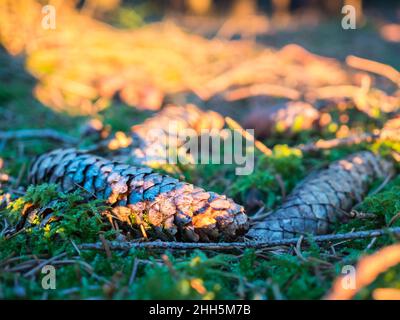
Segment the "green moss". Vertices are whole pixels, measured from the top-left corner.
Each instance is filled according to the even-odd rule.
[[[271,208],[280,203],[282,196],[282,182],[286,193],[290,191],[305,175],[305,168],[303,162],[303,155],[299,149],[291,148],[286,145],[275,145],[272,156],[259,156],[254,172],[250,175],[240,176],[236,177],[230,191],[232,195],[237,196],[240,202],[244,201],[247,193],[250,189],[255,188],[261,192],[264,196],[266,208]]]

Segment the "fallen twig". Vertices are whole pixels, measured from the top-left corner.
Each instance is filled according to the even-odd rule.
[[[301,98],[301,94],[298,90],[279,85],[266,84],[256,84],[227,91],[224,95],[225,99],[229,101],[234,101],[244,99],[255,96],[271,96],[290,99],[291,100],[297,100]]]
[[[299,236],[295,238],[269,241],[253,241],[239,242],[203,243],[173,242],[152,241],[150,242],[121,242],[113,241],[109,242],[109,247],[113,250],[129,250],[134,248],[137,249],[161,249],[184,250],[204,249],[211,250],[226,250],[250,248],[258,249],[279,246],[283,246],[296,245],[299,240]],[[341,234],[336,234],[315,236],[311,239],[316,242],[325,242],[358,239],[378,237],[388,234],[400,234],[400,227],[395,227],[393,228],[381,229],[364,231],[360,231]],[[104,250],[104,246],[103,243],[87,243],[77,246],[82,250]],[[303,238],[303,242],[307,242],[307,238]]]
[[[304,152],[309,152],[326,149],[332,149],[338,147],[344,146],[348,146],[365,142],[370,142],[375,139],[379,138],[379,133],[378,135],[369,133],[363,133],[365,134],[356,135],[342,138],[338,138],[327,140],[319,140],[316,142],[298,146],[299,149]]]
[[[65,252],[62,253],[53,257],[49,259],[44,261],[32,269],[28,272],[23,275],[26,277],[28,277],[33,275],[46,265],[50,264],[66,256],[68,254]]]
[[[364,92],[362,88],[358,86],[352,85],[332,85],[320,87],[313,89],[306,93],[306,97],[310,98],[319,99],[327,99],[342,98],[340,99],[347,98],[354,98],[358,94],[360,94],[360,92]]]
[[[357,134],[346,137],[327,140],[320,140],[303,145],[299,145],[297,148],[304,152],[308,152],[326,149],[332,149],[337,147],[346,146],[350,146],[355,144],[359,144],[365,142],[369,143],[378,140],[385,140],[398,141],[400,134],[400,123],[399,118],[395,117],[395,118],[388,120],[385,124],[382,129],[376,130],[372,133],[365,133]]]
[[[397,70],[390,66],[379,62],[351,55],[346,58],[346,63],[351,67],[362,70],[377,74],[387,78],[399,86],[400,86],[400,74]]]
[[[8,131],[0,131],[0,140],[7,140],[30,139],[47,139],[56,141],[71,145],[77,144],[79,140],[78,139],[51,129],[22,129],[24,130]]]

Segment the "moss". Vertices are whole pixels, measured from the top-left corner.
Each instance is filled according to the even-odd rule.
[[[264,196],[266,208],[271,208],[280,203],[282,196],[282,186],[277,178],[278,175],[283,182],[286,194],[305,176],[305,167],[303,163],[303,156],[300,150],[295,148],[291,148],[286,145],[276,145],[273,149],[273,155],[268,157],[264,156],[259,156],[254,172],[250,175],[236,177],[230,191],[232,195],[237,196],[240,202],[244,202],[246,195],[250,189],[255,188],[261,192]]]

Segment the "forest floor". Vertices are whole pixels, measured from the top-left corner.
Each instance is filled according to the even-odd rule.
[[[85,250],[78,249],[78,244],[98,242],[100,234],[107,240],[116,239],[115,231],[98,219],[98,212],[104,207],[97,201],[82,204],[77,194],[67,195],[57,192],[52,185],[44,185],[28,188],[26,180],[29,164],[35,156],[58,147],[58,143],[41,139],[0,141],[0,170],[12,178],[8,183],[0,182],[0,194],[10,192],[13,196],[12,203],[0,210],[0,298],[59,299],[305,299],[319,299],[325,297],[344,266],[355,266],[360,258],[397,241],[391,234],[371,239],[359,239],[322,243],[316,243],[310,235],[303,244],[262,249],[234,249],[223,252],[211,250],[191,250],[183,251],[148,249],[132,249],[128,252]],[[183,168],[175,176],[206,189],[225,194],[242,204],[248,203],[249,191],[257,188],[266,211],[276,208],[288,192],[309,173],[358,150],[371,150],[387,155],[389,150],[400,151],[400,143],[369,142],[312,153],[301,153],[294,146],[323,138],[335,138],[340,123],[340,114],[333,110],[331,126],[323,132],[309,130],[293,136],[278,136],[265,139],[263,143],[274,151],[270,157],[257,152],[255,172],[249,176],[235,176],[230,165],[199,165]],[[25,70],[23,57],[9,56],[5,50],[0,49],[0,131],[52,128],[78,138],[81,128],[92,116],[79,116],[55,111],[38,101],[32,93],[36,80]],[[331,21],[322,24],[317,28],[305,28],[294,31],[282,31],[260,38],[260,44],[279,48],[288,43],[298,43],[314,53],[342,60],[348,55],[353,54],[372,59],[400,68],[398,44],[383,41],[373,23],[359,30],[342,31],[339,24]],[[393,219],[400,210],[400,177],[395,177],[389,182],[375,181],[368,196],[357,207],[357,211],[372,214],[370,218],[337,225],[334,233],[341,233],[384,228],[400,226],[400,219]],[[53,200],[57,200],[57,211],[68,218],[49,226],[24,230],[8,239],[4,234],[9,222],[19,215],[24,205],[35,201],[44,207],[53,205]],[[152,112],[135,109],[120,101],[114,101],[111,105],[94,115],[113,131],[127,132],[131,126],[146,119]],[[400,265],[385,271],[370,284],[358,292],[356,299],[370,299],[376,288],[388,287],[400,289]],[[357,110],[349,110],[351,126],[362,130],[378,128],[386,120],[385,116],[374,119]],[[55,264],[57,272],[57,290],[42,290],[40,267],[45,264]],[[225,112],[228,107],[247,109],[246,100],[226,105],[218,111]],[[207,102],[195,101],[202,107],[213,109],[213,100]],[[232,114],[237,120],[247,111],[237,111]],[[82,146],[91,141],[81,141]]]

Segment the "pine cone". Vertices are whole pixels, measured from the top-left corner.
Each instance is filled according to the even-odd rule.
[[[30,183],[37,184],[46,182],[58,184],[60,191],[67,192],[81,188],[85,189],[89,194],[99,199],[104,199],[112,207],[113,215],[120,220],[129,224],[132,218],[136,218],[137,223],[148,227],[156,233],[160,238],[181,239],[190,241],[233,240],[246,231],[248,227],[248,220],[243,208],[225,197],[202,189],[170,177],[153,172],[150,168],[139,168],[111,161],[71,149],[59,149],[40,156],[32,165],[29,176]]]
[[[316,126],[321,116],[321,113],[309,103],[295,101],[277,105],[270,107],[256,107],[244,120],[242,125],[246,128],[255,130],[255,134],[257,138],[266,138],[273,134],[279,133],[289,135],[300,131],[309,130]]]
[[[163,164],[167,163],[167,156],[170,154],[178,154],[180,148],[184,145],[187,137],[183,135],[185,130],[192,130],[193,134],[200,135],[202,130],[221,129],[224,125],[224,119],[218,113],[211,111],[204,111],[191,104],[184,106],[169,105],[161,111],[141,124],[132,127],[132,132],[133,148],[127,149],[129,155],[122,153],[121,161],[126,162],[128,158],[132,163],[143,165],[155,163]]]
[[[312,174],[300,183],[286,199],[281,207],[266,217],[264,221],[257,223],[248,233],[248,237],[269,240],[291,238],[299,234],[323,234],[328,233],[331,226],[337,221],[344,221],[349,217],[347,213],[355,203],[361,201],[367,191],[368,186],[374,179],[386,177],[393,171],[393,165],[370,152],[359,152],[345,159],[333,163],[326,169]]]

